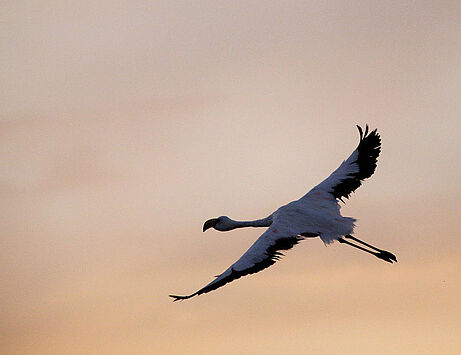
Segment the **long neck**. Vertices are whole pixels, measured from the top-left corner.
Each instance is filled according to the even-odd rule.
[[[229,223],[229,230],[236,229],[236,228],[255,227],[268,227],[271,225],[272,221],[272,216],[270,216],[265,218],[251,221],[236,221],[231,219]]]

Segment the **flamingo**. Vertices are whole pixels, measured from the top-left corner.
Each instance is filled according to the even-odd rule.
[[[302,197],[279,208],[269,216],[261,219],[250,221],[237,221],[225,216],[209,219],[203,224],[203,232],[211,228],[222,232],[245,227],[263,227],[268,228],[239,259],[211,282],[199,290],[187,296],[169,295],[174,301],[183,300],[215,290],[241,277],[258,272],[272,265],[284,255],[282,251],[289,250],[303,239],[318,237],[327,245],[335,241],[355,248],[373,255],[378,258],[390,263],[397,262],[396,256],[390,252],[376,247],[353,236],[356,218],[344,217],[340,214],[340,202],[344,202],[344,198],[348,199],[351,193],[361,186],[363,180],[367,179],[374,173],[381,148],[381,139],[376,129],[370,132],[367,124],[364,133],[361,127],[357,125],[360,137],[359,145],[352,153],[332,174]]]

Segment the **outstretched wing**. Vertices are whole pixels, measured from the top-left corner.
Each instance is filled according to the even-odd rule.
[[[283,256],[281,250],[289,250],[305,237],[301,236],[283,236],[277,233],[275,229],[271,227],[266,232],[261,235],[242,257],[233,264],[224,272],[216,277],[216,279],[196,292],[186,296],[168,295],[176,301],[186,299],[215,290],[220,287],[241,277],[258,272],[272,265]]]
[[[360,136],[360,141],[357,147],[347,159],[326,179],[307,193],[303,198],[317,191],[323,191],[329,193],[336,199],[342,200],[344,198],[349,198],[350,194],[360,187],[363,180],[370,177],[375,171],[377,163],[377,159],[381,150],[381,139],[376,129],[370,132],[367,125],[364,133],[361,127],[357,126]]]

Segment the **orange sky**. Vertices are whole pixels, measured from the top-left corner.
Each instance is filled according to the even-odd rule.
[[[0,353],[11,354],[456,354],[461,351],[461,253],[460,238],[461,124],[461,3],[457,1],[376,2],[348,1],[184,2],[85,1],[69,3],[51,0],[42,2],[4,2],[0,7],[0,163],[0,244]],[[204,220],[224,214],[237,219],[256,219],[299,197],[329,174],[355,147],[359,138],[354,125],[367,123],[381,132],[383,146],[376,173],[347,201],[342,213],[358,218],[356,236],[396,253],[400,263],[391,265],[337,244],[326,247],[318,239],[306,240],[270,269],[236,281],[212,293],[180,303],[171,303],[170,293],[187,294],[199,289],[236,260],[263,231],[200,232]]]

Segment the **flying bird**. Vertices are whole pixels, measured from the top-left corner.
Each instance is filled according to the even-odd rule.
[[[210,228],[220,231],[229,231],[237,228],[252,227],[263,227],[268,228],[238,260],[206,286],[195,292],[186,296],[169,295],[174,301],[183,300],[215,290],[234,280],[246,275],[258,272],[272,265],[283,256],[282,251],[288,250],[306,238],[319,237],[326,245],[335,241],[364,251],[390,263],[397,262],[396,256],[388,251],[380,249],[353,236],[355,218],[343,217],[340,213],[340,202],[344,202],[362,183],[374,173],[381,148],[381,139],[376,129],[370,132],[367,125],[364,133],[361,127],[357,126],[360,137],[359,145],[346,160],[327,178],[302,197],[279,208],[266,218],[250,221],[237,221],[224,216],[207,220],[203,226],[203,233]]]

